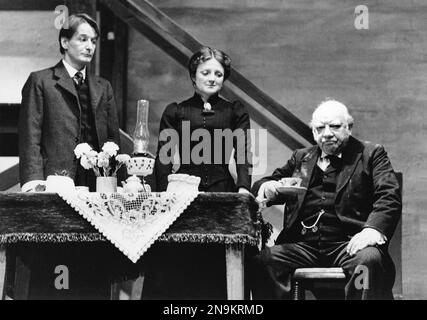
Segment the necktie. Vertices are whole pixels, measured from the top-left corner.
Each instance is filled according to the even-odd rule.
[[[74,75],[73,79],[77,85],[81,86],[84,82],[83,74],[79,71]]]
[[[329,160],[329,166],[336,169],[337,168],[339,167],[341,159],[339,157],[332,155],[327,155],[325,158]]]

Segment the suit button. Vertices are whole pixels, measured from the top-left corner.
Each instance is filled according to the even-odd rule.
[[[79,138],[77,136],[75,139],[76,144],[78,141],[79,143]]]

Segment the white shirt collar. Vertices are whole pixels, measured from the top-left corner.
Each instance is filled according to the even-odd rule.
[[[321,159],[323,159],[328,155],[322,151],[321,154]],[[342,158],[342,153],[340,153],[338,154],[334,155],[339,158]]]
[[[81,70],[78,70],[76,69],[63,59],[62,61],[67,71],[71,78],[73,78],[78,71],[80,71],[82,73],[83,77],[83,79],[86,79],[86,66]]]

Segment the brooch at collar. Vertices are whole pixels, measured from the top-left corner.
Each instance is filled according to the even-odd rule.
[[[205,115],[211,115],[215,114],[215,111],[211,109],[213,108],[209,102],[205,102],[203,108],[204,108],[202,114]]]

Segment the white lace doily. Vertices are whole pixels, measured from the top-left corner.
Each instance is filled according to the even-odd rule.
[[[57,192],[66,202],[85,218],[100,232],[129,258],[134,264],[145,252],[169,227],[180,215],[197,196],[199,192],[178,194],[165,192],[159,193],[138,193],[134,194],[114,193],[109,194],[103,193],[71,193]]]

